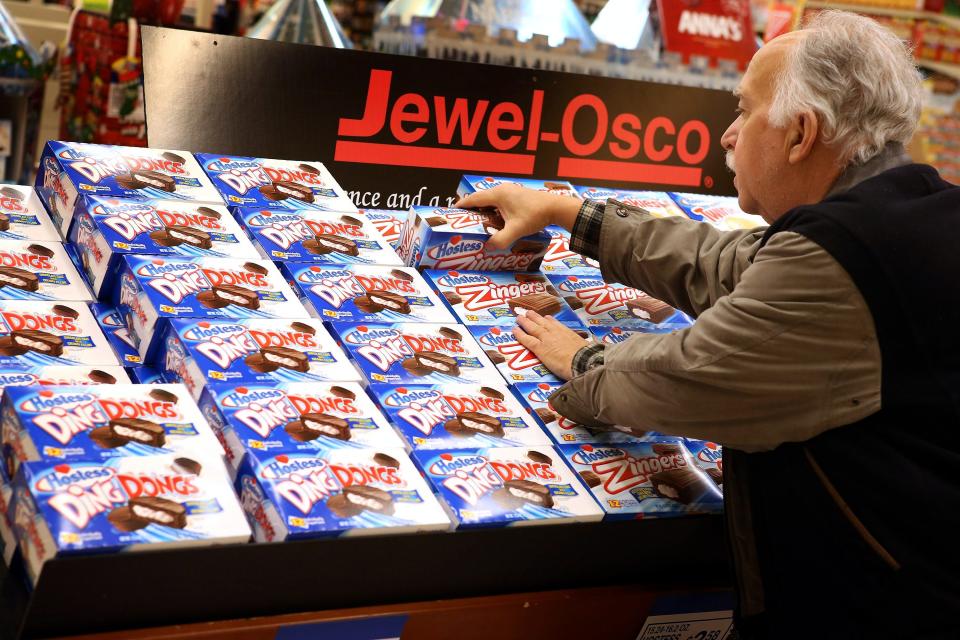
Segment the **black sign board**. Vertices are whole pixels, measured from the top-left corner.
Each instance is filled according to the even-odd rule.
[[[145,27],[142,33],[148,137],[150,147],[324,162],[359,207],[404,209],[411,204],[446,204],[464,173],[570,180],[573,184],[733,195],[732,175],[726,170],[719,137],[734,117],[735,99],[727,92],[591,76],[352,51]]]

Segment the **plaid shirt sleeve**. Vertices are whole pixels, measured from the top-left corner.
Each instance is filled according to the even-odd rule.
[[[594,259],[599,259],[600,232],[607,202],[603,200],[588,200],[582,204],[571,233],[570,247],[573,251]]]
[[[598,343],[592,343],[581,348],[575,355],[571,365],[572,373],[576,376],[580,375],[596,367],[604,365],[604,355],[605,345]]]

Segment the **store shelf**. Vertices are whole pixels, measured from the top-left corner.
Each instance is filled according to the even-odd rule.
[[[653,589],[714,588],[730,585],[721,517],[695,516],[683,518],[537,526],[409,535],[392,535],[164,550],[150,552],[66,557],[48,562],[31,596],[12,573],[3,581],[0,602],[0,638],[10,636],[22,622],[22,638],[37,638],[359,607],[548,590],[644,583]]]
[[[898,18],[922,20],[930,20],[960,30],[960,18],[936,12],[900,9],[858,4],[849,4],[815,0],[809,0],[803,7],[807,9],[833,9],[863,14]]]
[[[922,59],[916,59],[916,63],[920,66],[927,69],[938,72],[956,79],[960,80],[960,65],[940,62]]]

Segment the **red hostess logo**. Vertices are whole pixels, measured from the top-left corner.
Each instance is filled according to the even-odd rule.
[[[555,174],[561,178],[643,183],[692,187],[701,187],[702,165],[713,143],[707,125],[699,119],[680,121],[659,114],[645,121],[632,112],[613,113],[601,97],[588,92],[573,97],[563,108],[560,122],[543,122],[544,104],[551,96],[542,89],[531,90],[529,100],[513,102],[405,92],[402,87],[392,87],[393,72],[375,68],[371,72],[363,113],[359,118],[340,118],[334,160],[344,162],[460,170],[466,172],[533,175],[538,152],[552,144],[561,146]],[[590,122],[591,129],[586,132],[574,124]],[[422,144],[426,140],[436,140],[436,146]],[[382,142],[387,135],[391,142]]]

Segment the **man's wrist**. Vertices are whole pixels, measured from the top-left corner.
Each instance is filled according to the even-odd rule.
[[[598,343],[591,343],[581,348],[574,356],[571,366],[571,371],[574,376],[580,375],[596,367],[604,365],[604,357],[605,345]]]
[[[572,231],[578,217],[582,203],[576,199],[564,196],[556,196],[556,201],[551,208],[551,215],[548,217],[551,225],[561,226],[568,231]]]

